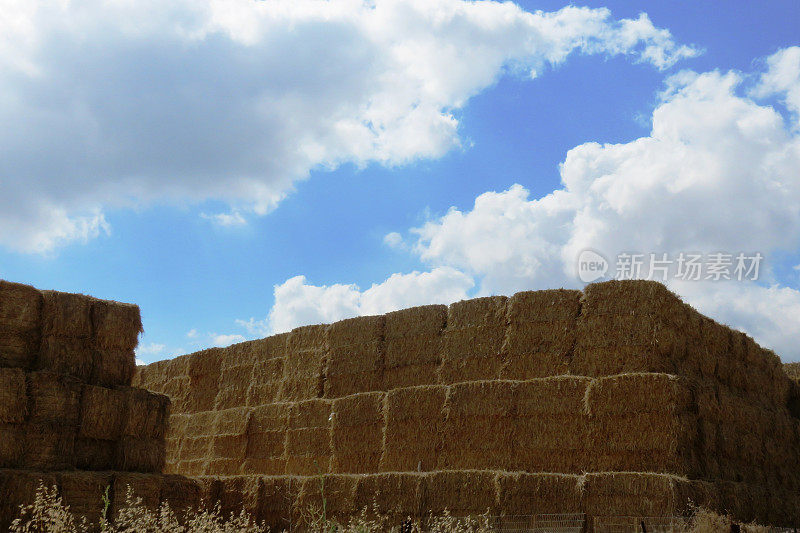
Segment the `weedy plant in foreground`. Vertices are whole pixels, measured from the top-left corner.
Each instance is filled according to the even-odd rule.
[[[163,504],[158,510],[152,510],[145,506],[141,498],[134,497],[130,488],[126,496],[125,504],[121,506],[113,523],[109,519],[110,501],[106,495],[103,499],[104,506],[103,515],[98,524],[91,524],[83,517],[74,515],[59,495],[57,487],[38,486],[33,503],[20,507],[20,515],[12,524],[9,531],[13,533],[80,533],[91,530],[97,530],[104,533],[268,533],[269,529],[256,523],[243,510],[240,514],[224,518],[219,505],[210,510],[197,512],[182,524],[167,504]],[[396,529],[389,517],[365,508],[360,514],[343,523],[327,518],[324,510],[312,510],[304,514],[305,531],[309,533],[384,533]],[[493,533],[488,514],[475,517],[453,517],[446,511],[441,515],[431,515],[423,522],[410,521],[406,530],[415,533]],[[686,533],[727,533],[731,531],[731,518],[700,507],[695,507],[685,529]],[[742,533],[769,533],[770,528],[753,524],[741,525]]]

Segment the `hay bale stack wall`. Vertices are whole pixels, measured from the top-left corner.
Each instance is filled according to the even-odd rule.
[[[638,281],[595,283],[582,291],[558,290],[523,292],[510,297],[488,297],[442,306],[427,306],[324,325],[302,327],[285,334],[152,364],[138,370],[134,384],[174,399],[166,458],[168,472],[201,476],[236,476],[210,482],[219,498],[230,479],[245,478],[255,514],[289,521],[300,505],[318,497],[306,480],[320,474],[346,488],[340,513],[372,504],[374,494],[389,514],[418,514],[445,507],[456,513],[495,512],[513,514],[580,511],[603,514],[665,514],[684,509],[689,497],[740,517],[790,525],[800,523],[800,384],[789,378],[778,357],[745,335],[705,318],[658,283]],[[279,495],[291,504],[282,505],[266,497],[252,497],[253,490]]]
[[[162,476],[166,455],[166,438],[170,412],[170,398],[165,395],[131,387],[135,366],[134,351],[142,328],[138,306],[101,300],[82,295],[45,291],[0,280],[0,530],[4,530],[17,514],[19,503],[31,504],[39,482],[57,487],[65,503],[96,524],[103,506],[102,496],[107,487],[111,489],[112,504],[118,506],[124,499],[128,486],[152,505],[168,500],[171,493],[185,495],[179,499],[173,498],[176,506],[197,505],[192,499],[195,483],[182,476]]]

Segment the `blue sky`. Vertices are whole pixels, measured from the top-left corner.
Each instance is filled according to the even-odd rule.
[[[759,281],[670,283],[671,287],[703,312],[745,330],[789,360],[799,360],[800,282],[798,278],[800,222],[800,34],[800,6],[796,2],[730,3],[722,10],[717,2],[586,2],[567,9],[557,2],[520,2],[514,5],[446,1],[377,3],[373,9],[356,2],[235,2],[220,8],[206,2],[87,4],[57,13],[23,2],[0,30],[0,116],[7,128],[0,136],[0,278],[140,304],[146,330],[137,356],[146,362],[314,322],[487,294],[581,284],[570,267],[577,250],[591,247],[610,259],[620,252],[764,252],[765,260]]]

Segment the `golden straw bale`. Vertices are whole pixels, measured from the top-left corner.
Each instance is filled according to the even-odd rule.
[[[260,485],[260,479],[256,476],[236,476],[221,479],[217,496],[221,511],[222,516],[226,519],[243,511],[254,518],[258,516],[259,511]]]
[[[0,280],[0,331],[16,331],[25,332],[39,329],[41,322],[41,311],[43,300],[41,292],[31,286]]]
[[[344,522],[361,509],[356,508],[356,488],[358,476],[335,474],[321,476],[305,477],[298,480],[299,491],[293,507],[293,515],[297,524],[303,526],[304,518],[311,512],[315,511],[321,513],[323,508],[323,494],[325,499],[326,514],[327,518]]]
[[[436,468],[438,455],[442,446],[443,411],[448,388],[444,386],[422,386],[392,390],[387,393],[385,401],[385,434],[384,448],[380,464],[380,471],[428,471]]]
[[[432,512],[435,516],[447,510],[454,516],[475,515],[486,513],[497,514],[499,507],[496,478],[497,474],[491,471],[441,471],[424,474],[422,485],[423,503],[423,509]]]
[[[339,473],[370,473],[378,470],[383,444],[383,432],[384,424],[383,407],[385,393],[378,392],[374,393],[362,393],[335,400],[332,405],[332,423],[331,434],[332,456],[331,471]]]
[[[91,339],[93,332],[91,314],[92,298],[84,295],[42,290],[43,298],[42,319],[43,335],[48,336]]]
[[[142,389],[125,388],[121,389],[124,393],[126,400],[125,416],[123,428],[123,435],[130,436],[139,436],[147,438],[164,438],[167,431],[169,417],[170,401],[167,396],[150,392]]]
[[[800,362],[795,362],[791,363],[785,363],[783,366],[785,373],[792,379],[796,381],[800,381]]]
[[[244,459],[247,445],[247,434],[229,434],[227,435],[214,435],[212,443],[210,459],[236,459],[240,465]]]
[[[17,368],[0,368],[0,424],[13,423],[19,423],[24,421],[27,414],[27,389],[25,372]]]
[[[358,511],[366,508],[371,512],[374,508],[380,515],[389,517],[394,523],[410,517],[418,517],[426,513],[424,498],[423,474],[404,472],[406,473],[386,473],[357,476],[354,503]]]
[[[89,438],[107,440],[116,440],[121,436],[125,421],[126,395],[124,391],[90,385],[84,385],[81,397],[80,420],[80,428],[79,435],[83,438]]]
[[[334,323],[329,326],[328,335],[328,342],[330,347],[340,347],[358,345],[363,345],[381,341],[384,335],[385,318],[382,314],[378,316],[363,316],[339,321]],[[363,368],[356,367],[351,370],[363,370]]]
[[[311,399],[304,401],[296,402],[289,405],[289,427],[293,429],[306,428],[329,427],[331,420],[331,413],[332,401],[327,399]]]
[[[24,333],[12,331],[8,331],[0,329],[0,364],[4,367],[33,368],[37,359],[39,350],[40,338],[37,332]]]
[[[693,395],[687,382],[675,375],[656,373],[631,373],[594,379],[588,385],[585,395],[585,408],[588,414],[597,417],[649,413],[680,413],[693,408]]]
[[[281,394],[282,377],[285,358],[281,357],[277,357],[269,359],[256,361],[252,370],[252,381],[247,392],[247,406],[256,406],[268,404],[277,401]]]
[[[29,505],[34,501],[36,492],[41,484],[49,489],[57,486],[57,478],[55,474],[15,470],[0,470],[0,531],[7,531],[13,520],[19,516],[19,509],[21,505]]]
[[[131,351],[135,349],[138,343],[138,336],[143,330],[139,307],[136,305],[104,300],[92,299],[91,304],[91,315],[94,332],[94,344],[97,349],[103,351]]]
[[[207,470],[208,461],[204,459],[194,460],[180,461],[176,464],[175,468],[169,471],[165,471],[165,473],[182,475],[191,477],[195,477],[205,475]]]
[[[49,335],[42,337],[38,357],[35,364],[35,369],[72,376],[84,382],[91,382],[94,362],[94,353],[91,347],[90,340],[85,338],[60,337]]]
[[[213,435],[214,429],[218,416],[217,411],[201,411],[203,412],[192,413],[187,415],[184,423],[185,425],[185,429],[184,436],[190,436]]]
[[[127,386],[131,384],[136,365],[135,362],[135,355],[133,350],[110,349],[106,349],[101,351],[97,350],[93,351],[92,356],[92,371],[90,379],[90,383],[106,386]]]
[[[384,351],[383,334],[384,316],[360,317],[337,322],[328,327],[328,346],[325,389],[325,396],[333,398],[355,393],[381,389],[381,372],[383,367]]]
[[[160,503],[163,480],[163,476],[159,474],[121,473],[115,473],[113,481],[113,487],[111,493],[111,500],[110,517],[114,520],[118,520],[120,509],[124,508],[129,491],[133,499],[140,498],[144,506],[151,510],[158,510]]]
[[[181,462],[186,461],[206,459],[210,457],[211,448],[213,441],[213,435],[202,435],[204,436],[190,437],[184,437],[181,441],[180,454],[179,458]]]
[[[75,463],[74,450],[76,431],[74,427],[64,426],[57,423],[41,423],[37,424],[26,424],[22,436],[24,440],[23,449],[22,466],[27,469],[42,470],[68,470],[73,468]]]
[[[526,379],[567,373],[570,353],[575,342],[575,321],[579,311],[580,291],[559,290],[520,292],[510,298],[507,305],[507,330],[501,350],[504,358],[504,366],[500,375],[506,379]]]
[[[107,488],[110,490],[113,480],[112,475],[108,473],[90,472],[60,472],[58,476],[62,500],[65,506],[69,506],[70,512],[77,516],[85,517],[93,531],[99,530],[99,522],[103,514],[104,507],[103,496]]]
[[[24,436],[24,424],[10,424],[0,423],[0,469],[5,468],[17,468],[21,467],[23,454]]]
[[[285,451],[287,434],[285,430],[277,431],[263,431],[248,434],[244,461],[241,472],[248,474],[282,474],[286,469],[286,462]]]
[[[444,383],[498,378],[503,361],[500,355],[506,332],[507,298],[498,296],[473,299],[451,304],[448,308],[447,326],[443,334],[442,359],[442,367],[440,373],[440,381]]]
[[[648,517],[676,515],[683,511],[688,503],[678,499],[679,490],[675,487],[682,482],[680,478],[666,474],[619,472],[585,474],[582,487],[582,508],[587,514],[595,516],[637,516]]]
[[[246,432],[251,419],[252,408],[246,407],[238,407],[214,412],[212,434],[215,435],[244,435]]]
[[[327,350],[327,325],[316,325],[297,328],[291,331],[286,339],[287,356],[283,366],[283,386],[281,390],[282,399],[297,401],[319,397],[324,394],[324,369]]]
[[[260,476],[260,483],[261,494],[258,518],[271,531],[288,531],[292,520],[292,509],[300,488],[299,478],[288,476]]]
[[[578,484],[579,476],[567,474],[536,473],[532,474],[514,472],[497,474],[499,510],[502,514],[509,515],[553,514],[558,513],[576,513],[581,511],[581,494]]]
[[[324,399],[314,399],[291,404],[289,410],[288,427],[286,444],[287,474],[311,475],[328,472],[329,468],[331,453],[330,431],[331,425],[331,401]]]
[[[481,381],[456,384],[450,387],[444,411],[446,417],[442,423],[442,447],[437,463],[437,470],[507,469],[514,457],[513,445],[516,437],[508,430],[515,412],[514,382],[506,381]]]
[[[98,471],[113,470],[116,466],[116,458],[118,442],[114,441],[91,439],[77,437],[75,441],[74,448],[75,467],[79,470]]]
[[[400,368],[411,365],[438,365],[441,361],[442,337],[441,333],[411,335],[403,337],[386,338],[385,345],[384,365],[387,371],[396,368]]]
[[[74,426],[78,423],[81,395],[81,382],[71,377],[50,372],[32,372],[28,374],[31,405],[29,420],[33,422],[56,422],[62,425]]]
[[[150,439],[127,437],[122,437],[116,447],[115,466],[116,470],[146,473],[157,473],[163,470],[165,463],[166,454],[165,443],[163,439]]]
[[[385,369],[383,373],[383,389],[390,390],[401,388],[431,385],[437,384],[440,365],[439,363],[431,363],[422,365],[410,365]]]
[[[0,367],[15,367],[30,368],[35,361],[37,348],[41,331],[41,322],[42,294],[35,288],[25,285],[0,280]]]
[[[447,313],[447,306],[441,305],[429,305],[404,309],[388,313],[385,316],[384,334],[386,339],[391,339],[423,335],[424,336],[434,336],[440,334],[446,325]]]
[[[170,508],[175,512],[179,519],[189,516],[196,510],[200,508],[200,484],[195,480],[177,475],[166,475],[162,477],[161,494],[161,502],[169,504]]]

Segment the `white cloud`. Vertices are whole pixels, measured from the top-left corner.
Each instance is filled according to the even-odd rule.
[[[143,366],[147,364],[146,362],[140,359],[136,358],[135,360],[135,364],[138,366]]]
[[[767,59],[768,70],[762,74],[759,84],[753,90],[754,96],[763,97],[777,95],[782,96],[784,102],[789,110],[794,113],[794,117],[797,122],[797,126],[800,126],[800,46],[794,46],[778,51]]]
[[[197,329],[192,329],[186,333],[186,337],[192,339],[197,338],[198,334],[198,333]]]
[[[137,356],[157,356],[163,353],[166,347],[166,344],[154,343],[155,342],[144,345],[137,346],[136,353]]]
[[[227,213],[210,214],[202,213],[201,217],[211,221],[220,226],[225,227],[242,226],[247,224],[247,220],[242,215],[239,211],[234,211]]]
[[[216,347],[226,347],[233,344],[245,341],[246,339],[243,335],[237,334],[223,334],[211,333],[212,345]]]
[[[575,275],[575,262],[581,250],[591,248],[613,259],[620,252],[663,253],[696,252],[762,252],[767,259],[764,281],[775,284],[768,262],[780,250],[796,250],[800,241],[800,135],[774,108],[742,95],[745,76],[736,72],[683,73],[670,77],[653,116],[651,135],[623,144],[586,143],[570,150],[561,166],[562,188],[540,199],[528,199],[528,191],[518,184],[502,192],[488,192],[478,196],[471,211],[455,209],[411,231],[418,236],[414,251],[434,269],[444,264],[480,279],[480,293],[509,293],[524,289],[580,285]],[[745,330],[789,359],[799,359],[797,315],[800,292],[792,288],[751,283],[726,284],[702,282],[672,286],[700,309]],[[792,49],[773,55],[759,85],[791,97],[800,87],[800,55]]]
[[[419,158],[438,157],[460,143],[454,111],[505,73],[532,75],[563,62],[570,53],[625,55],[662,69],[697,51],[675,43],[668,31],[654,27],[645,14],[634,20],[613,21],[608,10],[568,7],[553,13],[527,13],[512,3],[433,0],[365,2],[350,0],[276,0],[269,2],[226,2],[215,0],[112,2],[4,1],[0,35],[0,122],[16,126],[0,130],[0,160],[4,161],[0,194],[0,244],[24,252],[43,252],[72,241],[90,239],[107,230],[103,210],[160,202],[192,203],[214,198],[231,204],[231,214],[209,215],[222,224],[240,224],[247,213],[269,213],[292,189],[292,184],[315,168],[334,168],[344,162],[402,164]]]
[[[404,242],[402,236],[397,232],[390,232],[384,236],[383,241],[386,245],[392,248],[398,249],[402,249],[404,246]]]
[[[275,302],[268,316],[269,331],[275,333],[286,331],[298,326],[319,323],[328,323],[355,316],[374,315],[413,306],[437,303],[449,303],[466,298],[474,283],[471,277],[449,267],[440,267],[428,272],[414,272],[407,274],[394,274],[381,284],[374,284],[368,289],[361,291],[358,286],[340,284],[317,286],[308,284],[304,276],[296,276],[275,287]]]

